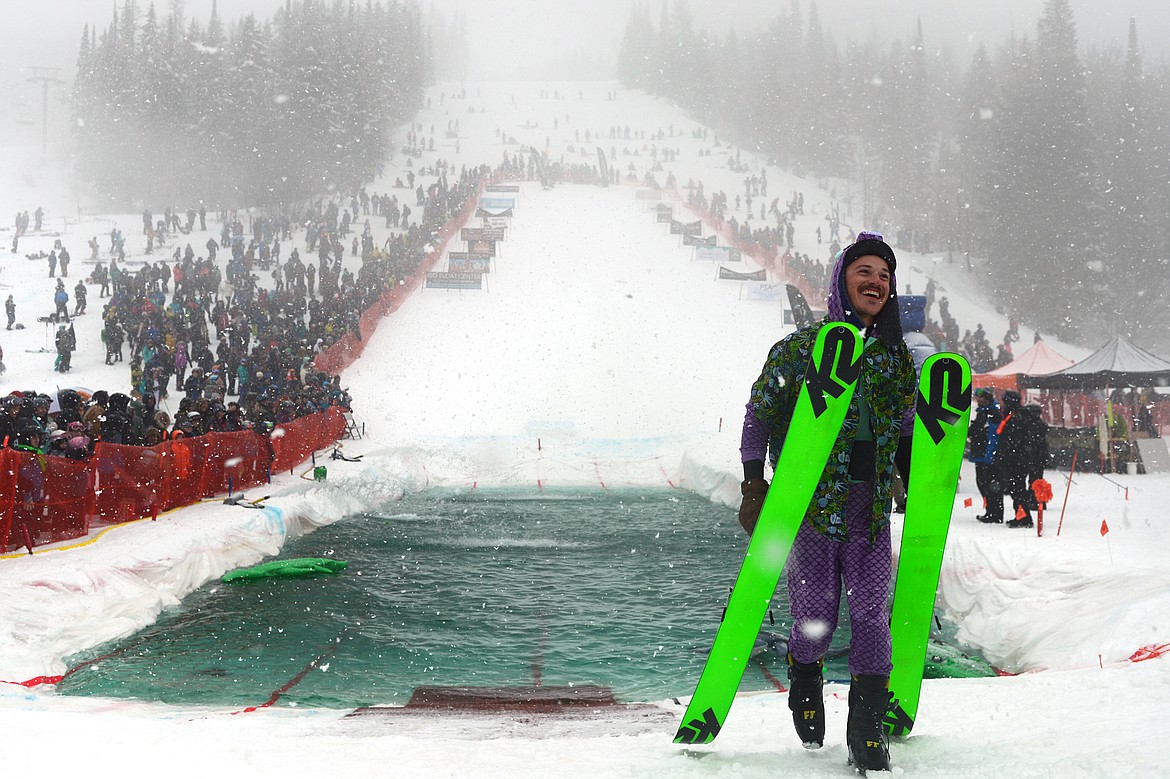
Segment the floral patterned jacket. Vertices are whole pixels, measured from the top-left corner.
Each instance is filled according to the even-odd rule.
[[[869,408],[871,429],[876,452],[875,485],[870,537],[871,542],[890,521],[894,459],[905,418],[912,419],[917,383],[913,358],[903,342],[892,349],[879,339],[870,338],[863,351],[861,376],[843,425],[815,491],[805,518],[817,531],[834,540],[847,541],[846,500],[850,483],[849,460],[860,419],[860,398],[864,398]],[[819,328],[828,320],[827,316],[823,322],[797,331],[775,344],[770,351],[760,376],[752,388],[750,403],[756,416],[770,427],[770,460],[774,466],[785,439]]]

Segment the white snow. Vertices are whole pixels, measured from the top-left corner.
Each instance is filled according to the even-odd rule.
[[[786,333],[779,304],[747,300],[739,283],[715,281],[716,266],[695,261],[634,196],[633,188],[524,184],[511,228],[483,291],[420,290],[369,338],[365,355],[343,375],[369,435],[344,451],[365,456],[360,463],[331,462],[325,484],[282,474],[271,487],[270,511],[244,511],[210,502],[95,534],[82,542],[0,559],[0,679],[15,682],[67,670],[64,657],[139,630],[202,583],[279,551],[284,539],[427,486],[584,484],[682,487],[731,507],[737,503],[739,425],[748,390],[771,344]],[[1047,472],[1056,494],[1044,534],[976,523],[974,473],[964,467],[940,587],[939,608],[992,663],[1018,677],[926,681],[915,731],[891,747],[894,774],[928,777],[1162,776],[1160,754],[1170,733],[1170,661],[1129,662],[1137,650],[1170,642],[1170,578],[1163,560],[1170,531],[1163,505],[1169,477],[1074,475],[1059,537],[1066,473]],[[829,685],[827,744],[818,752],[804,751],[792,730],[784,693],[742,695],[714,745],[683,751],[671,742],[682,708],[666,700],[662,718],[553,719],[401,717],[343,719],[344,711],[271,708],[232,716],[230,710],[58,696],[49,688],[0,684],[0,728],[7,736],[6,770],[140,777],[160,772],[293,777],[337,771],[360,776],[845,776],[845,687]],[[571,161],[594,162],[597,148],[620,150],[612,165],[645,174],[651,145],[679,149],[675,177],[703,181],[708,192],[742,193],[743,175],[726,168],[733,149],[690,137],[697,125],[666,104],[609,84],[506,84],[469,85],[467,100],[451,99],[452,84],[432,89],[432,109],[419,115],[425,137],[434,123],[436,152],[414,162],[415,170],[439,157],[461,163],[498,162],[506,149],[497,130]],[[101,302],[91,286],[89,314],[76,322],[80,346],[68,378],[52,372],[53,355],[35,353],[46,336],[34,317],[52,310],[47,265],[23,259],[54,240],[48,236],[22,239],[19,254],[0,253],[0,297],[13,294],[26,330],[2,333],[6,366],[0,390],[76,385],[112,389],[127,385],[127,362],[107,368],[98,336]],[[60,230],[74,258],[68,287],[82,274],[89,236],[97,234],[105,252],[111,224],[121,225],[133,253],[143,251],[138,215],[97,215],[73,194],[65,172],[21,150],[6,150],[0,214],[46,206],[46,229]],[[962,329],[981,321],[992,339],[1008,329],[955,260],[900,252],[899,278],[920,293],[930,273],[946,290]],[[821,253],[812,234],[830,205],[830,191],[770,167],[768,199],[804,192],[806,214],[797,221],[797,250]],[[371,191],[384,191],[406,169],[397,155]],[[610,140],[615,124],[647,135],[637,140]],[[460,122],[460,154],[444,131],[452,119]],[[696,680],[678,679],[676,695],[685,700]],[[1053,343],[1076,360],[1089,350]],[[757,172],[761,162],[745,151],[741,160]],[[585,129],[603,137],[583,144]]]

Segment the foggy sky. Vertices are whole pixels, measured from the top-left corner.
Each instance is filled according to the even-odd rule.
[[[433,7],[449,21],[458,9],[465,13],[470,31],[469,54],[472,79],[565,77],[571,67],[587,78],[611,77],[621,35],[636,1],[648,8],[656,25],[663,0],[420,0],[425,20]],[[875,35],[887,40],[909,40],[920,17],[928,44],[935,46],[947,41],[964,63],[979,43],[997,44],[1013,31],[1033,38],[1045,0],[816,0],[822,23],[841,45],[848,39]],[[40,89],[28,82],[27,66],[62,67],[61,76],[70,80],[84,24],[103,29],[109,24],[114,6],[121,8],[126,0],[24,0],[6,3],[7,34],[0,55],[0,79],[5,89],[0,101],[0,138],[12,133],[16,118],[40,112]],[[1170,3],[1166,0],[1072,0],[1080,43],[1125,42],[1131,13],[1138,19],[1139,40],[1150,64],[1170,54]],[[792,0],[688,0],[697,27],[722,35],[730,25],[742,32],[766,24],[779,8],[790,8]],[[251,11],[268,19],[285,0],[218,0],[220,14],[229,23]],[[186,15],[207,22],[213,0],[180,0]],[[175,0],[159,0],[154,4],[160,18],[169,14]],[[63,107],[68,96],[67,89],[57,89],[54,102]],[[807,14],[810,0],[798,0],[802,15]],[[139,0],[143,13],[150,3]]]

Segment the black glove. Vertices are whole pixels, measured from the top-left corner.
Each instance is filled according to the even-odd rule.
[[[769,485],[763,478],[747,479],[741,483],[741,493],[743,497],[738,516],[740,523],[749,536],[753,533],[759,517]]]
[[[901,436],[896,450],[894,458],[897,470],[902,477],[903,485],[908,494],[910,487],[910,469],[912,454],[912,436]]]

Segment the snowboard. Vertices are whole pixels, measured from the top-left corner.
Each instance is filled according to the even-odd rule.
[[[675,736],[675,743],[697,744],[710,743],[720,731],[736,693],[785,562],[850,405],[861,369],[863,342],[858,330],[848,323],[832,322],[820,327],[784,443],[776,465],[772,486],[768,491],[700,679]]]
[[[889,685],[894,699],[884,721],[888,732],[895,736],[907,735],[914,726],[919,701],[936,593],[970,418],[971,396],[971,371],[966,359],[954,353],[939,353],[928,357],[922,368],[917,396],[909,484],[891,612],[892,668]]]

